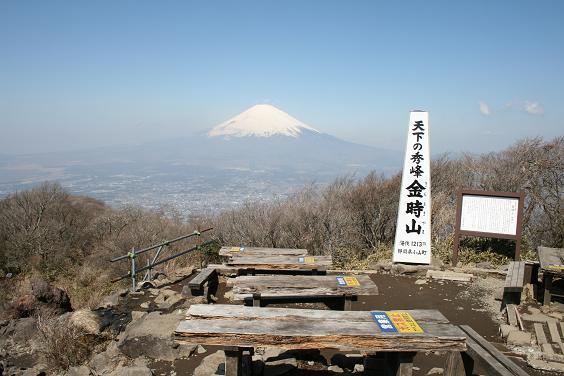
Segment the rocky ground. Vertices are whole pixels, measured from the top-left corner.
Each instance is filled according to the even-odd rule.
[[[223,374],[225,357],[221,348],[175,344],[172,334],[189,305],[199,303],[229,303],[229,292],[225,291],[225,284],[221,283],[218,291],[208,299],[201,296],[192,296],[184,286],[193,274],[191,269],[184,269],[169,277],[162,276],[139,291],[132,293],[124,290],[107,297],[97,310],[82,310],[66,312],[70,307],[65,306],[65,297],[44,284],[23,301],[31,313],[29,317],[0,322],[0,375],[185,375],[206,376]],[[455,324],[469,324],[483,336],[517,359],[531,374],[540,375],[545,373],[526,366],[525,360],[539,369],[540,362],[551,363],[556,362],[542,357],[542,347],[531,333],[534,322],[563,321],[560,306],[556,304],[542,310],[526,299],[519,309],[525,326],[524,330],[504,326],[506,319],[495,296],[497,291],[503,286],[503,272],[485,264],[477,268],[454,270],[439,275],[428,268],[385,264],[376,266],[371,276],[381,291],[380,295],[359,300],[352,305],[355,310],[424,308],[437,308]],[[363,375],[362,357],[358,354],[312,351],[284,351],[274,348],[257,348],[253,357],[254,374],[267,376],[286,375]],[[415,360],[415,375],[441,375],[444,354],[419,354]],[[525,340],[515,332],[530,334]],[[320,305],[303,305],[323,309],[327,308]],[[510,350],[503,346],[506,337]],[[554,346],[555,354],[561,354],[560,349]],[[498,335],[500,325],[504,338]],[[59,371],[53,369],[53,364],[58,364]],[[517,336],[521,342],[513,342]]]

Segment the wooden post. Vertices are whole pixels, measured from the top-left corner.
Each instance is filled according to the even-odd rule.
[[[225,355],[226,359],[225,364],[225,376],[243,376],[241,371],[242,369],[242,365],[241,352],[240,348],[236,347],[225,347]]]
[[[242,372],[241,370],[242,376],[252,376],[252,356],[254,352],[254,348],[243,348],[241,349],[242,353]]]
[[[346,311],[351,311],[352,309],[352,302],[353,296],[349,294],[344,294],[344,298],[343,296],[344,301],[343,310]]]
[[[466,374],[464,361],[462,353],[454,351],[450,351],[452,352],[448,352],[444,368],[444,376],[465,376]],[[473,375],[470,372],[469,375]]]
[[[252,300],[253,298],[253,307],[260,307],[261,305],[261,294],[259,293],[253,293]]]
[[[543,272],[543,287],[544,291],[543,306],[545,306],[550,305],[551,299],[551,294],[553,275],[550,273]]]
[[[462,206],[462,190],[460,187],[457,191],[456,216],[456,220],[454,232],[453,256],[451,262],[452,266],[456,267],[458,262],[459,247],[460,239],[461,214]]]
[[[388,353],[381,352],[375,353],[365,356],[363,360],[364,372],[365,375],[389,375],[388,371],[389,371],[388,365],[387,354]]]
[[[417,353],[411,352],[399,352],[394,354],[388,354],[388,363],[390,371],[393,376],[413,376],[413,360],[416,354]]]

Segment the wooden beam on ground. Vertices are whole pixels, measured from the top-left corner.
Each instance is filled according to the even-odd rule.
[[[548,342],[545,335],[542,323],[534,323],[534,329],[537,340],[537,344],[540,345],[548,343]]]
[[[547,324],[548,324],[549,332],[551,337],[552,343],[561,343],[562,341],[559,334],[557,326],[556,321],[548,321]]]
[[[467,351],[474,361],[479,362],[482,367],[486,370],[488,375],[509,376],[528,376],[528,374],[512,361],[481,336],[469,326],[465,325],[460,325],[460,327],[467,335]]]
[[[506,307],[506,309],[508,320],[509,325],[516,327],[516,328],[519,327],[519,323],[518,323],[514,304],[508,304]]]

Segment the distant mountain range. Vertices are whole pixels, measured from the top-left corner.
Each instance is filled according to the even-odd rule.
[[[134,191],[140,196],[134,203],[146,206],[142,198],[148,192],[142,192],[141,187],[153,191],[152,186],[173,185],[179,190],[186,185],[193,187],[195,180],[202,191],[222,192],[222,185],[236,191],[238,185],[243,192],[234,192],[234,196],[251,198],[243,194],[250,189],[246,184],[240,184],[246,179],[265,188],[259,191],[262,198],[270,193],[279,194],[308,182],[325,183],[342,174],[355,174],[360,177],[373,169],[384,174],[397,172],[401,165],[402,152],[384,150],[345,141],[312,128],[274,106],[261,103],[220,124],[203,134],[152,143],[148,145],[121,147],[110,147],[78,152],[63,152],[16,156],[0,155],[0,193],[4,195],[15,189],[23,189],[44,180],[57,180],[74,192],[97,196],[118,205],[121,199],[112,196],[112,189],[118,191],[125,189],[124,185],[135,185]],[[159,199],[151,198],[151,206],[155,206]],[[101,185],[104,195],[96,194]],[[170,202],[170,198],[163,197],[162,203]],[[234,178],[238,181],[237,185],[231,186]]]

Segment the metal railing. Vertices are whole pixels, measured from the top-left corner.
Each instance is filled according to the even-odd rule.
[[[155,266],[162,264],[180,256],[184,255],[188,253],[202,248],[213,243],[213,240],[209,240],[173,255],[167,257],[163,259],[159,260],[158,259],[164,248],[176,242],[195,236],[200,236],[204,233],[214,229],[212,228],[208,228],[203,230],[194,232],[174,239],[168,240],[152,246],[137,250],[134,248],[125,255],[124,255],[111,259],[110,262],[116,262],[125,259],[130,259],[130,270],[127,274],[112,280],[112,283],[119,281],[126,278],[131,278],[132,283],[131,288],[132,292],[136,290],[136,280],[137,274],[146,271],[142,281],[148,281],[152,279],[152,271]],[[140,254],[157,249],[157,250],[153,258],[149,258],[145,267],[138,268],[136,264],[136,259]]]

